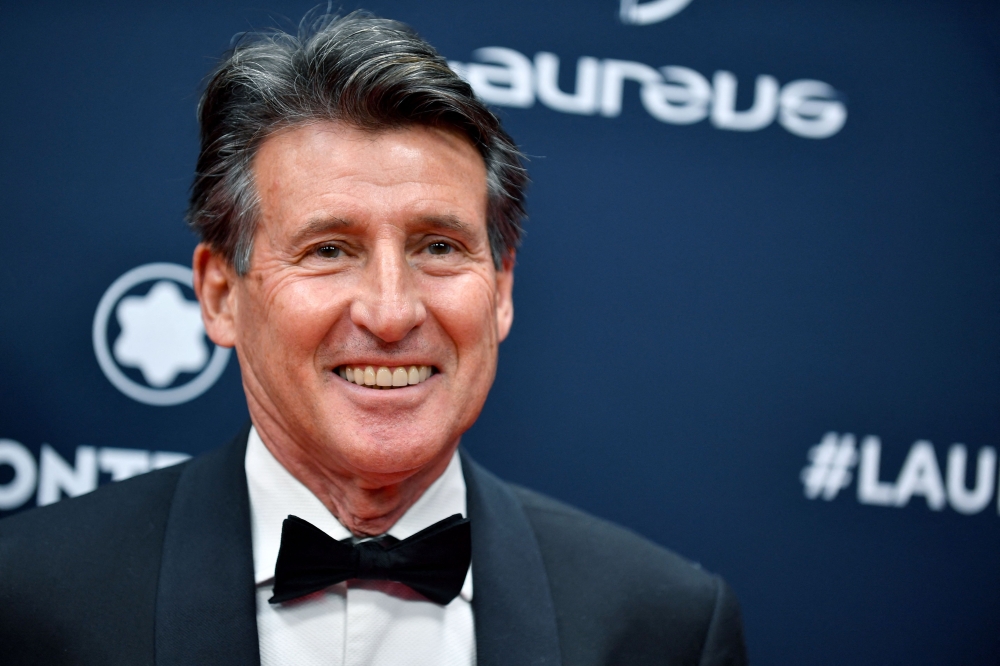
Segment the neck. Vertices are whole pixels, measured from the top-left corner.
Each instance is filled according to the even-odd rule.
[[[458,445],[457,441],[428,463],[418,469],[389,473],[372,474],[349,469],[322,450],[317,455],[280,432],[272,432],[267,423],[259,423],[253,418],[255,428],[271,454],[298,480],[317,497],[330,512],[353,534],[360,537],[375,536],[386,533],[445,471]]]

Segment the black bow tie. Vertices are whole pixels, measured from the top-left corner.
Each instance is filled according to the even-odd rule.
[[[389,580],[405,584],[435,603],[446,605],[460,593],[471,561],[471,534],[469,520],[456,513],[401,541],[389,536],[356,543],[349,538],[339,542],[303,519],[290,514],[283,523],[280,547],[275,569],[274,595],[268,601],[275,604],[298,598],[349,579]]]

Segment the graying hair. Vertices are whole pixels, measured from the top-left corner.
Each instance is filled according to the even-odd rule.
[[[484,158],[487,175],[487,226],[493,260],[498,268],[520,243],[525,212],[524,193],[528,180],[520,152],[497,118],[475,95],[470,86],[452,71],[437,51],[403,23],[355,12],[342,17],[326,15],[301,23],[297,36],[279,31],[244,35],[217,66],[197,107],[201,130],[201,146],[186,219],[202,240],[226,258],[240,276],[248,273],[259,212],[259,200],[252,173],[252,161],[263,141],[280,129],[317,121],[341,121],[361,129],[376,131],[400,128],[416,124],[454,129],[466,135]]]

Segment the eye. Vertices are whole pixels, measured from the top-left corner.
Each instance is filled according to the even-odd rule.
[[[428,252],[433,255],[443,255],[450,254],[454,248],[450,244],[443,242],[434,242],[427,246]]]
[[[317,252],[321,257],[330,259],[337,258],[341,256],[342,252],[340,248],[332,245],[324,245],[317,250]]]

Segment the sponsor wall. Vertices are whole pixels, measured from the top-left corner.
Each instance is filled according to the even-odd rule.
[[[1000,504],[997,456],[1000,426],[1000,12],[993,2],[634,0],[474,3],[377,1],[365,7],[415,25],[498,112],[531,159],[530,221],[517,272],[515,331],[502,348],[498,380],[481,419],[464,440],[472,454],[496,473],[621,523],[727,577],[742,598],[752,659],[759,664],[996,664],[1000,658]],[[193,456],[230,438],[247,417],[235,355],[205,339],[190,287],[189,257],[196,241],[181,221],[197,148],[194,112],[201,79],[238,30],[294,25],[312,4],[278,1],[261,4],[176,2],[169,5],[39,3],[4,7],[3,241],[0,247],[0,515],[42,505]]]

